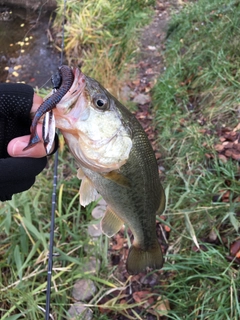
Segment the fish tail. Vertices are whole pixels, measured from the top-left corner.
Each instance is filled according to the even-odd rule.
[[[149,249],[145,251],[142,249],[136,246],[132,245],[132,246],[129,251],[127,260],[126,265],[127,270],[129,274],[137,274],[141,272],[144,272],[147,268],[158,269],[162,268],[163,264],[163,256],[161,248],[156,238],[156,243]]]

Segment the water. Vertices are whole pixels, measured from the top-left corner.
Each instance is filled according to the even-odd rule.
[[[49,27],[54,17],[54,13],[48,12],[47,11],[35,12],[28,9],[13,7],[0,7],[0,82],[23,82],[29,84],[34,87],[51,87],[50,77],[56,72],[57,68],[60,64],[60,53],[55,50],[51,39],[51,34]]]

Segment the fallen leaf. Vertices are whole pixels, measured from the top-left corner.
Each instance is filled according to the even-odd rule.
[[[227,159],[224,155],[220,154],[219,156],[218,154],[218,158],[224,163],[228,162],[227,161]]]
[[[122,248],[125,241],[125,239],[118,234],[115,236],[115,239],[117,243],[118,244],[116,244],[112,246],[112,250],[120,250]]]
[[[166,232],[170,232],[171,230],[169,226],[165,225],[164,224],[164,228]]]
[[[228,191],[220,190],[220,193],[222,193],[221,200],[223,202],[229,202],[230,195],[230,191]]]
[[[235,143],[234,141],[233,148],[239,151],[240,153],[240,144],[239,143]]]
[[[156,315],[161,315],[159,316],[167,315],[167,314],[170,309],[170,305],[169,300],[160,296],[157,300],[159,301],[159,302],[155,304],[152,308]]]
[[[148,46],[147,48],[151,51],[155,51],[156,49],[156,47],[154,46]]]
[[[149,297],[150,293],[150,291],[137,291],[133,293],[133,298],[135,301],[135,302],[139,303],[141,302],[148,297]]]
[[[209,159],[213,159],[214,158],[213,154],[210,154],[206,153],[205,156]]]
[[[14,70],[17,70],[22,68],[22,65],[16,65],[18,66],[14,66]]]
[[[216,144],[218,145],[214,145],[216,146],[214,147],[216,151],[220,152],[224,150],[224,146],[219,144]]]
[[[230,250],[230,254],[233,256],[237,256],[235,257],[240,258],[240,239],[239,239],[235,241],[231,244]]]
[[[234,141],[236,138],[237,133],[235,132],[230,132],[225,134],[224,135],[224,136],[227,140],[232,141]]]
[[[151,100],[150,96],[145,94],[140,93],[134,97],[133,102],[138,104],[143,105],[150,102]]]
[[[152,68],[148,68],[145,72],[147,74],[153,74],[154,72]]]
[[[232,151],[230,150],[226,150],[225,155],[228,157],[232,157]]]
[[[218,139],[222,142],[226,141],[227,140],[223,137],[221,137]]]
[[[156,151],[155,156],[157,160],[161,158],[162,156],[162,154],[158,152],[157,153]]]
[[[224,144],[221,145],[223,145],[225,149],[229,149],[233,148],[233,143],[231,142],[226,141],[222,143]]]
[[[233,150],[232,153],[232,158],[235,160],[240,161],[240,153]]]
[[[136,86],[139,86],[140,84],[140,79],[136,79],[138,80],[133,80],[132,83],[133,84]]]

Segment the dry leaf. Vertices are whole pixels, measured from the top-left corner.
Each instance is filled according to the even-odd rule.
[[[240,161],[240,153],[233,150],[232,153],[232,158],[235,160]]]
[[[233,256],[236,256],[238,259],[240,256],[240,239],[237,240],[231,244],[230,250],[230,254]]]
[[[141,302],[148,297],[149,297],[150,293],[150,291],[137,291],[133,293],[133,298],[135,301],[135,302],[139,303]]]
[[[157,302],[153,307],[153,312],[155,312],[155,314],[159,316],[160,314],[160,316],[167,315],[167,314],[170,309],[170,307],[169,300],[160,296],[157,300],[158,300],[158,304]]]
[[[233,147],[233,143],[231,142],[226,141],[222,143],[224,144],[221,145],[223,145],[225,149],[229,149]]]
[[[225,155],[228,157],[232,157],[232,151],[230,150],[226,150]]]
[[[218,154],[218,158],[224,163],[228,162],[227,161],[227,159],[224,155],[220,154],[219,156]]]
[[[170,232],[171,230],[169,226],[165,225],[164,224],[164,228],[166,232]]]
[[[224,150],[224,146],[219,144],[215,145],[215,150],[219,152],[223,151]]]
[[[112,250],[120,250],[122,248],[125,241],[124,237],[123,239],[119,234],[116,234],[115,239],[117,243],[118,244],[116,244],[112,246]]]
[[[234,132],[240,130],[240,122],[233,130]]]

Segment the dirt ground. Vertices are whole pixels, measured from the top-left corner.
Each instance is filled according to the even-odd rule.
[[[136,68],[138,70],[137,75],[134,81],[129,81],[124,89],[125,91],[129,93],[130,98],[133,102],[137,103],[138,109],[135,113],[135,115],[144,128],[153,147],[153,148],[161,170],[161,161],[162,155],[159,150],[161,150],[157,144],[157,133],[153,125],[153,118],[151,112],[151,99],[150,92],[159,77],[163,73],[166,68],[164,58],[165,42],[168,22],[172,12],[176,12],[181,9],[185,2],[178,0],[167,1],[161,0],[156,2],[155,10],[155,14],[150,24],[141,31],[139,39],[139,52],[140,52]]]

